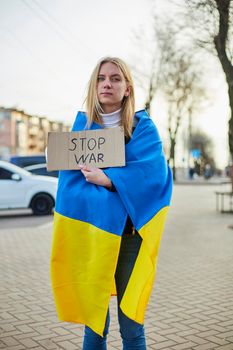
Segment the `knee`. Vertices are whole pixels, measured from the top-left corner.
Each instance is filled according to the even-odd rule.
[[[106,326],[105,327],[105,328],[103,332],[103,337],[102,337],[87,326],[85,326],[84,331],[84,337],[88,338],[89,339],[94,339],[92,340],[96,339],[98,342],[98,340],[106,338],[108,334],[108,328],[110,327]]]
[[[90,328],[87,326],[85,326],[84,333],[83,345],[82,350],[88,350],[97,349],[106,350],[107,348],[106,341],[107,343],[107,330],[104,330],[103,337],[96,333]]]
[[[120,332],[122,339],[129,340],[134,340],[142,338],[144,339],[145,338],[144,327],[140,325],[142,327],[121,328],[123,327],[120,328]]]
[[[134,325],[133,327],[127,328],[121,328],[120,330],[123,346],[124,349],[144,350],[146,350],[146,342],[143,325]]]
[[[131,340],[145,337],[144,326],[124,316],[123,319],[121,317],[120,324],[120,332],[122,339],[129,340]]]

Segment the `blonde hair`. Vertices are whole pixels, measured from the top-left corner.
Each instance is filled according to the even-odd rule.
[[[87,124],[88,128],[93,122],[97,122],[99,124],[103,124],[99,113],[104,113],[104,112],[98,100],[97,91],[97,82],[98,76],[101,66],[105,63],[110,62],[114,64],[119,68],[123,75],[126,82],[127,86],[129,86],[129,96],[123,98],[122,102],[121,113],[121,124],[123,127],[125,136],[130,137],[132,133],[133,119],[135,112],[135,99],[133,81],[128,67],[124,61],[119,58],[113,57],[105,57],[100,60],[97,64],[90,78],[88,85],[87,97],[86,98]]]

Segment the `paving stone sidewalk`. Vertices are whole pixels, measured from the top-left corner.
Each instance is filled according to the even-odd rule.
[[[212,349],[233,350],[233,230],[227,227],[233,224],[233,215],[216,213],[215,209],[214,186],[184,186],[175,186],[172,206],[160,249],[157,278],[147,311],[145,323],[148,349],[191,350],[203,350]],[[0,349],[15,350],[31,349],[36,350],[49,349],[73,350],[81,349],[83,329],[80,325],[58,322],[56,315],[50,286],[49,271],[49,261],[51,242],[51,226],[46,225],[36,228],[0,229]],[[116,300],[112,297],[111,304],[111,320],[110,333],[108,337],[108,350],[122,349],[118,328],[116,312]]]

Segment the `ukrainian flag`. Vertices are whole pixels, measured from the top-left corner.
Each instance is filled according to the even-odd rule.
[[[129,281],[121,301],[120,307],[125,315],[136,322],[143,324],[146,307],[150,296],[155,275],[159,246],[171,197],[172,187],[172,175],[165,159],[160,138],[156,127],[146,112],[143,110],[135,113],[137,124],[131,139],[125,146],[126,158],[126,167],[107,168],[103,170],[116,187],[116,192],[112,192],[101,186],[86,182],[85,178],[79,170],[60,171],[55,211],[53,239],[51,258],[51,278],[56,307],[59,319],[65,321],[85,324],[102,336],[104,328],[110,297],[116,293],[114,276],[117,264],[123,230],[129,214],[134,226],[142,238],[142,243]],[[79,112],[73,127],[73,131],[85,130],[87,121],[85,113]],[[98,123],[93,123],[90,129],[102,128]]]

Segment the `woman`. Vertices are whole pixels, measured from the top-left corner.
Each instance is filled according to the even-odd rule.
[[[59,319],[66,321],[85,324],[83,350],[99,350],[106,349],[106,340],[110,319],[108,307],[111,295],[117,295],[119,324],[124,350],[146,350],[144,328],[144,315],[154,280],[159,246],[172,191],[172,176],[164,156],[160,138],[153,122],[144,110],[135,113],[135,106],[133,82],[128,67],[121,59],[108,57],[101,60],[94,70],[89,83],[87,98],[87,113],[79,112],[73,127],[73,131],[116,127],[120,125],[124,128],[126,166],[101,169],[80,165],[80,171],[61,171],[60,176],[55,211],[53,244],[51,260],[51,276],[54,295]]]

